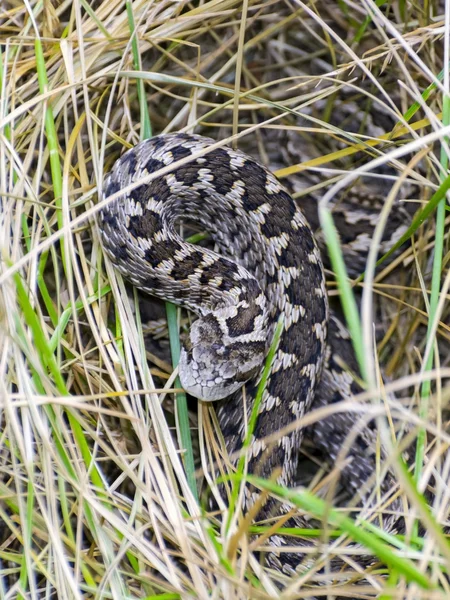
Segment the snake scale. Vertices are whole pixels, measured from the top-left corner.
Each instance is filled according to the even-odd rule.
[[[228,451],[232,453],[241,448],[245,431],[242,385],[246,389],[245,405],[250,415],[256,388],[277,321],[283,315],[284,326],[263,397],[250,450],[248,471],[268,478],[276,469],[280,474],[278,481],[287,486],[294,485],[303,433],[299,428],[286,435],[281,433],[276,444],[266,447],[263,439],[298,420],[310,409],[318,388],[323,388],[318,402],[337,401],[351,393],[351,383],[343,377],[341,389],[337,389],[333,345],[339,347],[345,334],[339,331],[339,323],[330,318],[321,256],[308,223],[288,192],[266,168],[242,152],[225,147],[211,148],[213,140],[195,135],[177,133],[162,135],[142,142],[124,154],[115,164],[104,185],[104,197],[109,197],[144,177],[185,158],[184,163],[110,202],[98,213],[103,248],[121,274],[135,286],[147,293],[183,306],[198,314],[182,351],[179,367],[180,380],[187,392],[200,399],[217,401],[217,414]],[[211,234],[218,252],[186,243],[173,227],[179,218],[198,223]],[[314,442],[323,447],[334,461],[344,438],[339,415],[316,431]],[[359,442],[348,478],[355,491],[366,478],[372,460],[367,455],[367,446]],[[272,556],[271,564],[287,573],[292,572],[300,558],[285,553],[282,560]],[[273,536],[272,544],[281,544],[279,536]]]

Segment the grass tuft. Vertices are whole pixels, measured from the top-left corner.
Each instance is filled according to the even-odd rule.
[[[425,3],[362,0],[358,3],[210,0],[195,2],[82,0],[78,3],[5,0],[0,11],[0,515],[0,597],[40,599],[58,595],[64,598],[219,598],[354,597],[419,600],[450,597],[448,531],[450,465],[448,423],[450,364],[449,255],[450,4],[431,0]],[[366,389],[357,396],[306,415],[298,426],[348,410],[356,421],[374,419],[399,481],[395,493],[403,502],[406,528],[401,534],[382,532],[380,518],[391,510],[380,491],[381,453],[370,505],[352,519],[331,493],[337,475],[305,446],[303,463],[314,472],[301,489],[290,490],[253,476],[252,483],[322,522],[309,530],[283,527],[283,522],[253,524],[241,516],[238,494],[246,477],[244,453],[233,470],[210,411],[187,403],[174,372],[181,336],[190,324],[186,315],[133,292],[104,259],[95,221],[103,177],[123,150],[158,133],[182,130],[198,132],[251,153],[275,171],[306,211],[311,209],[319,243],[329,248],[331,260],[327,273],[330,297],[339,296]],[[381,198],[380,217],[366,269],[345,262],[347,237],[340,232],[339,206],[358,189],[366,206]],[[291,577],[270,569],[257,559],[261,540],[276,535],[303,536],[306,569]],[[399,240],[377,241],[385,223],[395,222],[399,204],[410,214]],[[227,507],[218,493],[218,477],[231,483],[231,502]],[[357,558],[368,551],[384,566],[363,568]],[[347,574],[327,569],[334,557],[341,560]],[[209,244],[204,232],[193,232],[191,242]],[[219,511],[200,500],[214,493]],[[254,414],[248,424],[247,448],[254,426]],[[397,460],[410,441],[407,458]]]

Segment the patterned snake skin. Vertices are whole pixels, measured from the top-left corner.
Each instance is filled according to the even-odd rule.
[[[230,454],[240,449],[245,432],[242,387],[246,383],[246,407],[250,415],[256,387],[279,315],[284,317],[284,328],[263,398],[252,444],[248,470],[268,478],[277,468],[280,484],[294,485],[303,430],[280,436],[277,444],[267,448],[261,440],[300,419],[311,407],[313,401],[318,405],[339,400],[352,393],[353,379],[342,371],[336,358],[338,352],[345,352],[345,333],[334,316],[330,319],[321,257],[309,225],[289,194],[269,171],[242,152],[221,148],[205,152],[215,141],[194,135],[168,133],[143,142],[121,156],[105,180],[104,197],[111,196],[130,184],[175,162],[198,153],[202,155],[111,202],[100,211],[99,223],[105,252],[125,278],[145,292],[188,308],[198,315],[181,355],[180,376],[183,387],[192,395],[203,400],[219,400],[217,414]],[[327,451],[331,460],[335,460],[347,432],[340,415],[325,421],[312,434],[315,445]],[[343,474],[356,491],[368,477],[367,469],[374,468],[369,446],[360,434],[351,465]],[[180,218],[199,223],[211,234],[219,253],[183,242],[173,226]],[[288,574],[295,568],[300,556],[284,554],[282,560],[272,555],[270,563]],[[269,501],[264,509],[264,515],[282,510]],[[271,544],[278,545],[284,543],[274,535]]]

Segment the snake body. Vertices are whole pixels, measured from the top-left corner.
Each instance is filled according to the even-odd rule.
[[[124,154],[115,164],[104,185],[104,197],[117,196],[99,212],[99,225],[105,251],[116,267],[130,282],[145,292],[186,307],[198,315],[182,352],[180,363],[180,380],[188,392],[202,400],[219,400],[217,415],[230,454],[241,448],[245,432],[244,405],[250,415],[258,382],[276,323],[283,316],[284,326],[262,400],[252,442],[248,470],[268,478],[277,469],[279,482],[288,486],[294,484],[303,434],[301,430],[279,436],[276,443],[267,448],[262,439],[284,428],[303,416],[310,408],[319,385],[336,401],[350,392],[350,382],[337,394],[331,369],[333,352],[328,350],[328,371],[321,377],[327,353],[327,332],[329,316],[324,273],[320,254],[309,225],[289,194],[272,174],[255,160],[239,151],[217,145],[212,139],[179,133],[162,135],[141,143]],[[175,222],[180,219],[197,222],[211,234],[219,252],[186,243],[175,230]],[[343,440],[338,416],[334,424],[329,421],[315,439],[335,458]],[[143,178],[152,180],[120,195],[120,191]],[[353,469],[355,489],[368,476]],[[361,471],[368,470],[364,456],[361,460]],[[290,572],[296,565],[289,565],[284,570]],[[166,167],[164,176],[156,173]],[[278,568],[285,566],[273,559]],[[244,404],[242,387],[246,390]]]

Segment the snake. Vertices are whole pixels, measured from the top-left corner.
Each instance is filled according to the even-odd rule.
[[[146,293],[186,308],[197,316],[182,347],[179,363],[179,377],[186,392],[204,402],[214,402],[221,431],[230,455],[241,450],[267,355],[277,323],[282,319],[282,330],[259,407],[248,456],[248,473],[270,478],[276,472],[278,484],[290,487],[295,484],[304,430],[294,425],[314,406],[338,401],[352,394],[353,379],[339,367],[338,355],[351,345],[348,335],[329,308],[322,258],[313,233],[304,215],[285,188],[267,168],[241,151],[218,145],[214,140],[194,134],[170,132],[142,141],[122,155],[105,178],[103,192],[105,199],[115,196],[99,210],[99,226],[103,248],[117,270],[134,286]],[[349,429],[341,414],[323,421],[313,434],[313,442],[334,461]],[[363,433],[358,438],[346,473],[352,489],[359,490],[374,466],[373,452]],[[214,243],[214,249],[185,242],[175,226],[181,220],[198,224],[209,233]],[[295,571],[300,557],[294,553],[277,556],[273,553],[269,562],[276,568],[288,574]],[[282,510],[281,504],[267,502],[264,515]],[[272,536],[270,542],[274,547],[285,543],[280,536]],[[247,509],[254,500],[254,491],[247,492]],[[276,433],[276,442],[268,445],[265,440]]]

